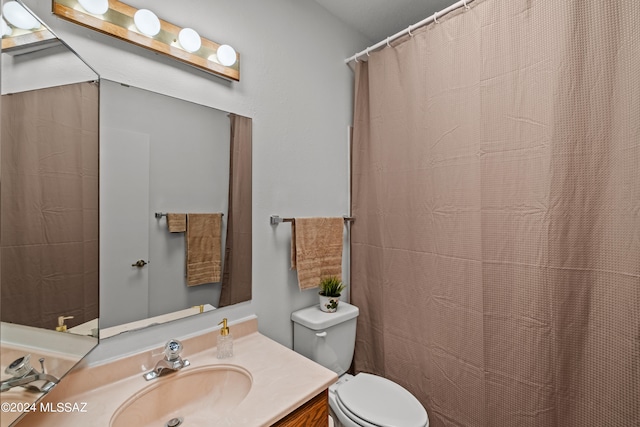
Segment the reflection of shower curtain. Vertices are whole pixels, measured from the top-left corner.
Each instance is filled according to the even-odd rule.
[[[231,128],[231,145],[228,212],[226,245],[224,267],[219,307],[246,301],[251,299],[252,257],[252,189],[251,180],[252,160],[251,156],[252,138],[252,122],[251,118],[230,114]]]
[[[633,1],[477,0],[468,11],[463,8],[418,31],[394,47],[384,49],[357,66],[353,159],[353,214],[357,219],[352,228],[352,301],[360,308],[355,369],[385,375],[410,389],[427,408],[433,426],[526,426],[547,427],[640,425],[640,71],[640,9]]]
[[[74,316],[67,324],[72,326],[98,317],[98,85],[91,83],[80,83],[2,96],[1,221],[0,251],[1,312],[3,321],[50,329],[56,328],[58,316]]]

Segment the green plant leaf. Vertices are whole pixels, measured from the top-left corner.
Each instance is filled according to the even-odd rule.
[[[320,291],[320,295],[331,297],[340,297],[341,293],[345,288],[345,286],[340,279],[334,276],[330,276],[322,279],[319,285]]]

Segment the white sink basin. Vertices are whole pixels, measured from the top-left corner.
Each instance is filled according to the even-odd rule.
[[[252,377],[245,369],[231,365],[211,365],[202,367],[190,368],[152,380],[149,385],[131,397],[118,408],[110,420],[110,427],[126,427],[163,426],[173,419],[182,419],[185,426],[206,425],[215,425],[214,421],[234,410],[250,391],[252,383]]]

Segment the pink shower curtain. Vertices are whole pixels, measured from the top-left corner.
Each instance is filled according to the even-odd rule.
[[[640,425],[640,7],[632,1],[522,0],[476,0],[469,9],[460,9],[357,64],[353,154],[352,302],[360,308],[354,369],[384,375],[408,388],[426,406],[432,426],[630,427]]]

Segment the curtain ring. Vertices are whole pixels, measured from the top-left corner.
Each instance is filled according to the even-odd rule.
[[[413,38],[413,34],[411,32],[411,24],[408,28],[408,34],[409,34],[411,38]]]
[[[389,42],[389,37],[387,37],[386,42],[387,47],[391,47],[390,43]]]
[[[469,10],[470,8],[467,4],[467,0],[463,0],[463,3],[466,10]]]
[[[369,50],[371,48],[367,47],[366,51],[365,49],[365,52],[369,58],[370,55]]]
[[[440,24],[439,23],[437,19],[437,13],[438,12],[434,13],[433,18],[433,19],[436,24]]]
[[[358,57],[357,53],[354,57],[355,64],[356,63],[360,62],[358,61]]]

